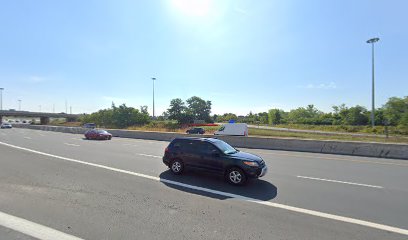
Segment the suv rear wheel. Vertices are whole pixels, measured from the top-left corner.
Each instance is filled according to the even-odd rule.
[[[226,176],[225,176],[227,180],[230,184],[237,185],[243,185],[246,181],[247,179],[245,174],[241,169],[234,167],[232,168],[231,168],[226,172]]]
[[[171,170],[173,174],[178,175],[182,173],[184,169],[184,166],[182,161],[178,159],[176,159],[172,161],[170,166],[170,170]]]

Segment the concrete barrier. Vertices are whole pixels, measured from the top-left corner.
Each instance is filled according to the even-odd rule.
[[[20,128],[24,128],[37,130],[50,131],[60,132],[67,133],[79,134],[83,134],[89,129],[78,127],[70,127],[58,126],[40,125],[20,124],[13,124],[13,127]]]
[[[348,155],[399,159],[408,159],[408,144],[403,144],[371,143],[365,142],[328,141],[324,140],[311,140],[297,139],[277,138],[255,137],[243,137],[221,136],[216,137],[223,140],[235,147],[279,150],[309,152]],[[190,135],[180,133],[160,132],[152,132],[128,130],[112,130],[108,130],[115,137],[142,139],[165,141],[170,141],[177,137],[185,137]],[[41,125],[14,125],[17,127],[41,130],[69,133],[83,134],[89,129],[78,127],[46,126]],[[203,137],[215,137],[212,135],[203,135]]]

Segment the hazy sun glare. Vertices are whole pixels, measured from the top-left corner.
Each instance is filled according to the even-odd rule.
[[[183,14],[191,16],[198,16],[202,17],[203,16],[207,16],[211,8],[213,1],[211,0],[172,0],[171,2],[173,7],[175,8]]]

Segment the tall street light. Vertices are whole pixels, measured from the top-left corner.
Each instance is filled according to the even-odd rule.
[[[21,111],[21,101],[23,101],[19,99],[18,101],[19,103],[19,111]]]
[[[374,38],[367,40],[367,44],[368,43],[372,45],[372,106],[371,117],[372,127],[376,126],[375,125],[375,85],[374,78],[375,80],[374,73],[374,43],[378,42],[381,39],[377,38]]]
[[[154,87],[154,83],[156,79],[155,77],[150,78],[152,79],[153,85],[153,120],[155,117],[155,102],[154,98],[155,96]]]
[[[2,93],[4,89],[5,88],[0,88],[0,102],[1,100],[0,105],[0,110],[3,110],[3,102]]]

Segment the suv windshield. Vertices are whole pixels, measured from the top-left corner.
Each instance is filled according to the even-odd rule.
[[[213,144],[217,146],[223,153],[228,154],[232,154],[238,152],[237,150],[228,144],[222,141],[214,141]]]

